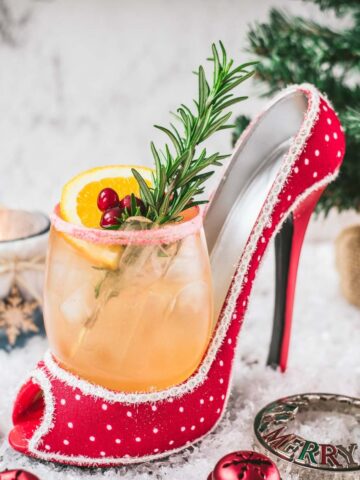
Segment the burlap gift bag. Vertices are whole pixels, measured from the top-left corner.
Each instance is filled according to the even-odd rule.
[[[336,241],[336,263],[340,276],[340,284],[341,290],[345,298],[352,304],[360,308],[360,224],[346,228],[341,232]]]

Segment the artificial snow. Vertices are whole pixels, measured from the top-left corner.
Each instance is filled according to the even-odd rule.
[[[0,354],[0,425],[3,444],[0,451],[0,471],[9,468],[23,468],[36,474],[43,480],[54,480],[113,479],[122,477],[128,480],[205,480],[218,459],[225,454],[235,450],[254,448],[253,421],[256,412],[267,403],[280,397],[303,392],[328,392],[360,397],[360,311],[346,303],[339,291],[337,274],[334,264],[334,246],[329,243],[309,243],[304,246],[300,268],[292,340],[288,370],[285,375],[265,367],[267,348],[270,336],[274,285],[273,254],[267,256],[257,278],[244,327],[241,331],[232,391],[226,414],[218,428],[199,444],[167,459],[144,464],[113,469],[100,469],[92,470],[61,466],[32,460],[13,451],[4,440],[11,425],[11,405],[21,382],[40,357],[47,347],[45,339],[34,338],[24,349]],[[354,442],[360,444],[360,425],[351,418],[338,418],[334,415],[324,413],[318,416],[310,415],[305,425],[299,426],[298,432],[312,440],[347,444]],[[287,472],[282,472],[283,480],[299,480],[298,476]]]

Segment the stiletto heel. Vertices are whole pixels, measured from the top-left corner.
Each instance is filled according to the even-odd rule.
[[[222,417],[229,394],[236,345],[257,271],[270,241],[277,234],[277,295],[274,330],[268,363],[286,369],[297,268],[302,244],[309,218],[322,191],[337,176],[345,150],[345,141],[339,120],[326,99],[311,85],[292,86],[280,94],[248,127],[239,141],[204,218],[205,233],[211,257],[216,323],[209,345],[195,372],[183,382],[160,391],[131,393],[109,390],[79,378],[61,367],[50,352],[45,355],[16,399],[13,418],[14,427],[10,433],[9,442],[16,450],[39,459],[80,466],[102,467],[150,460],[167,456],[197,442],[214,429]],[[25,441],[19,433],[28,419]],[[69,430],[68,425],[72,425],[75,411],[77,427]]]
[[[312,193],[292,212],[287,217],[281,229],[277,234],[275,238],[275,302],[274,309],[273,328],[267,364],[276,369],[279,365],[282,372],[286,371],[289,350],[297,274],[301,250],[309,221],[316,205],[324,189],[323,188]]]

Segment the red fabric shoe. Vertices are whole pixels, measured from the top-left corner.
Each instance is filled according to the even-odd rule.
[[[231,161],[207,211],[205,225],[214,273],[215,295],[218,322],[207,351],[196,372],[183,383],[159,392],[131,394],[111,391],[89,383],[60,368],[49,352],[39,364],[19,393],[13,411],[14,426],[9,436],[10,443],[16,450],[39,459],[81,466],[110,466],[144,461],[167,456],[201,439],[215,428],[223,414],[229,393],[234,352],[256,273],[270,239],[277,235],[278,266],[277,305],[275,315],[275,325],[268,363],[286,368],[298,260],[308,221],[322,190],[336,177],[345,152],[345,140],[338,118],[326,99],[312,85],[300,85],[285,90],[251,123],[238,142]]]

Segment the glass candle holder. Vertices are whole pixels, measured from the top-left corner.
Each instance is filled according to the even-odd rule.
[[[43,293],[44,269],[50,223],[48,217],[42,213],[8,209],[2,208],[0,212],[0,348],[8,349],[16,345],[19,346],[23,344],[26,338],[42,330],[42,320],[41,309]]]
[[[196,370],[207,348],[213,329],[213,298],[209,258],[202,225],[202,214],[196,207],[186,212],[182,223],[151,229],[145,219],[135,217],[126,224],[124,230],[101,230],[72,225],[62,220],[56,210],[52,218],[45,288],[45,324],[51,350],[62,367],[93,383],[116,391],[133,392],[146,392],[159,390],[182,382]]]

